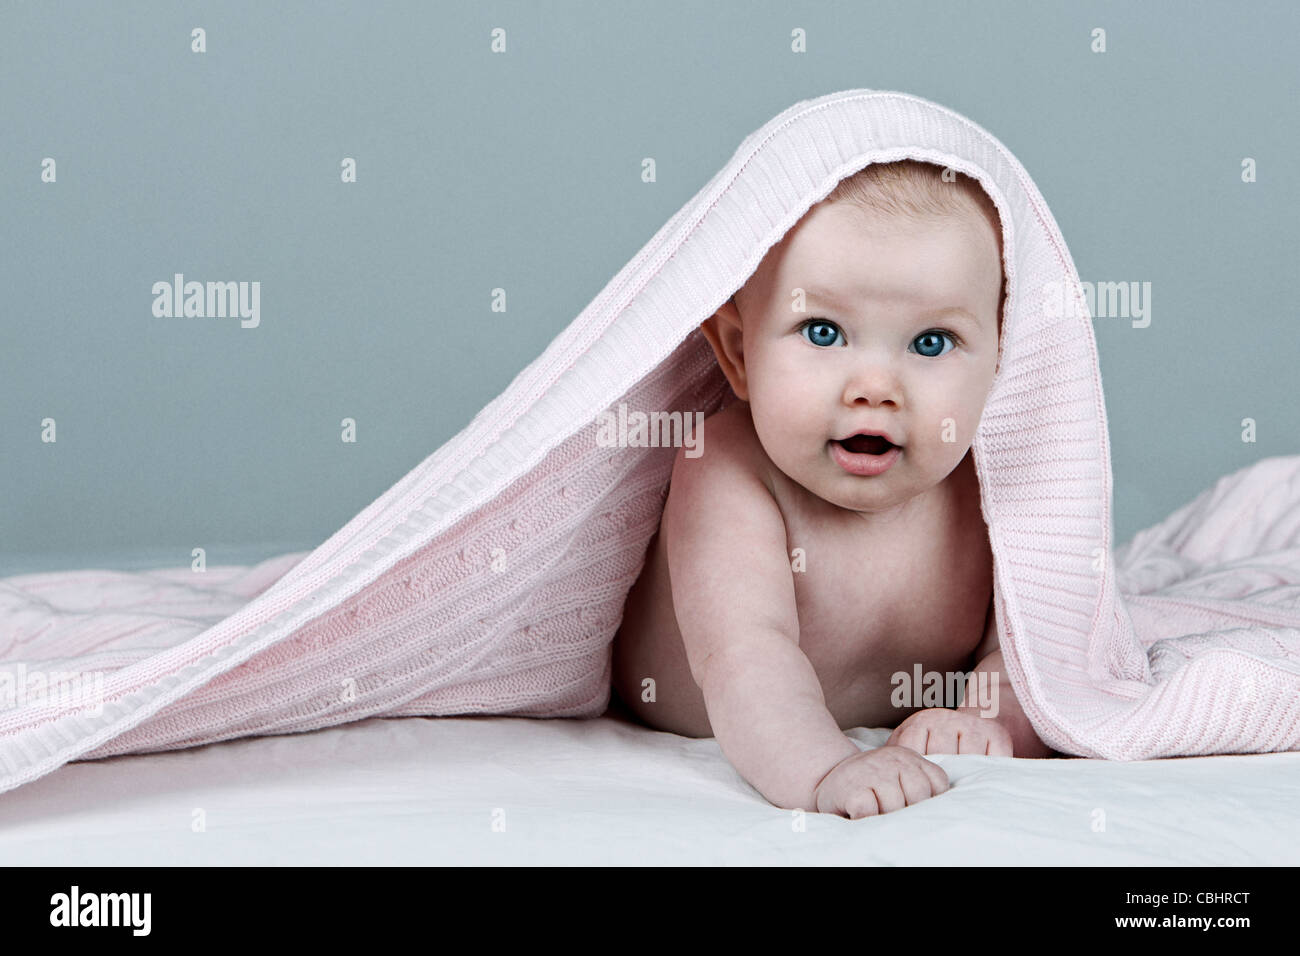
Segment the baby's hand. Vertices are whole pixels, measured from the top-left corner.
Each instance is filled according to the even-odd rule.
[[[1009,731],[993,717],[981,717],[974,713],[940,708],[926,708],[907,717],[894,731],[886,743],[912,749],[919,754],[978,754],[1013,757],[1013,743]]]
[[[817,812],[836,814],[854,819],[890,812],[942,793],[949,788],[948,776],[941,768],[907,748],[887,745],[848,757],[833,768],[816,788],[814,795]]]

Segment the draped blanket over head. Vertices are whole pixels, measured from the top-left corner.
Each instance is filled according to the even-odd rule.
[[[747,137],[724,167],[663,227],[562,333],[463,429],[320,546],[249,567],[126,573],[95,571],[17,575],[0,583],[0,790],[19,786],[71,760],[185,747],[241,736],[306,731],[372,716],[488,714],[548,717],[600,715],[610,696],[610,643],[662,511],[674,454],[672,447],[610,447],[598,437],[601,414],[625,402],[630,410],[712,414],[732,397],[699,326],[747,279],[773,244],[842,178],[867,164],[915,157],[976,177],[1000,210],[1008,290],[999,365],[972,448],[994,557],[994,607],[1004,658],[1024,710],[1043,740],[1067,754],[1115,759],[1300,749],[1300,456],[1268,458],[1231,475],[1118,551],[1111,551],[1111,459],[1092,322],[1072,260],[1045,202],[1021,165],[993,136],[960,115],[922,99],[893,92],[851,90],[797,103]],[[59,694],[71,675],[80,675],[82,694]]]

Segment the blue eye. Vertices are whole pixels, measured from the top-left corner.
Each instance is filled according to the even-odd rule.
[[[924,343],[918,347],[918,353],[926,357],[938,357],[950,350],[931,351],[936,348],[942,349],[941,337],[953,343],[954,349],[956,344],[951,334],[940,330],[931,330],[918,336],[913,340],[913,344]]]
[[[838,328],[832,323],[822,320],[809,320],[801,325],[799,330],[810,343],[816,346],[824,347],[836,344],[836,337],[843,335]]]
[[[842,332],[835,324],[826,320],[811,319],[803,323],[798,330],[808,342],[816,346],[824,348],[838,344],[847,345]],[[935,329],[922,334],[913,339],[914,351],[925,357],[940,357],[953,349],[943,347],[945,338],[954,349],[957,343],[954,334],[942,330]]]

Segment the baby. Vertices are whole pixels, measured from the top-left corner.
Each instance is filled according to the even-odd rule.
[[[705,420],[708,453],[692,458],[678,450],[659,530],[649,544],[644,569],[629,594],[614,645],[613,690],[637,717],[652,727],[694,737],[714,736],[737,771],[772,804],[857,818],[899,809],[945,791],[949,778],[922,754],[969,753],[1039,757],[1052,755],[1025,718],[1003,669],[993,614],[991,553],[970,446],[997,368],[1004,293],[1000,224],[996,208],[976,180],[932,164],[907,160],[864,167],[812,208],[768,253],[744,286],[701,326],[738,400]],[[898,693],[899,684],[925,671],[956,675],[957,686],[971,668],[961,707],[919,707],[916,693]],[[842,730],[858,726],[896,728],[885,745],[863,752]]]

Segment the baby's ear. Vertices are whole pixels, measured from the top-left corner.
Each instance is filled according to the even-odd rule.
[[[732,297],[710,317],[700,324],[700,330],[711,346],[721,368],[737,397],[744,401],[748,401],[743,352],[743,329],[742,318]]]

